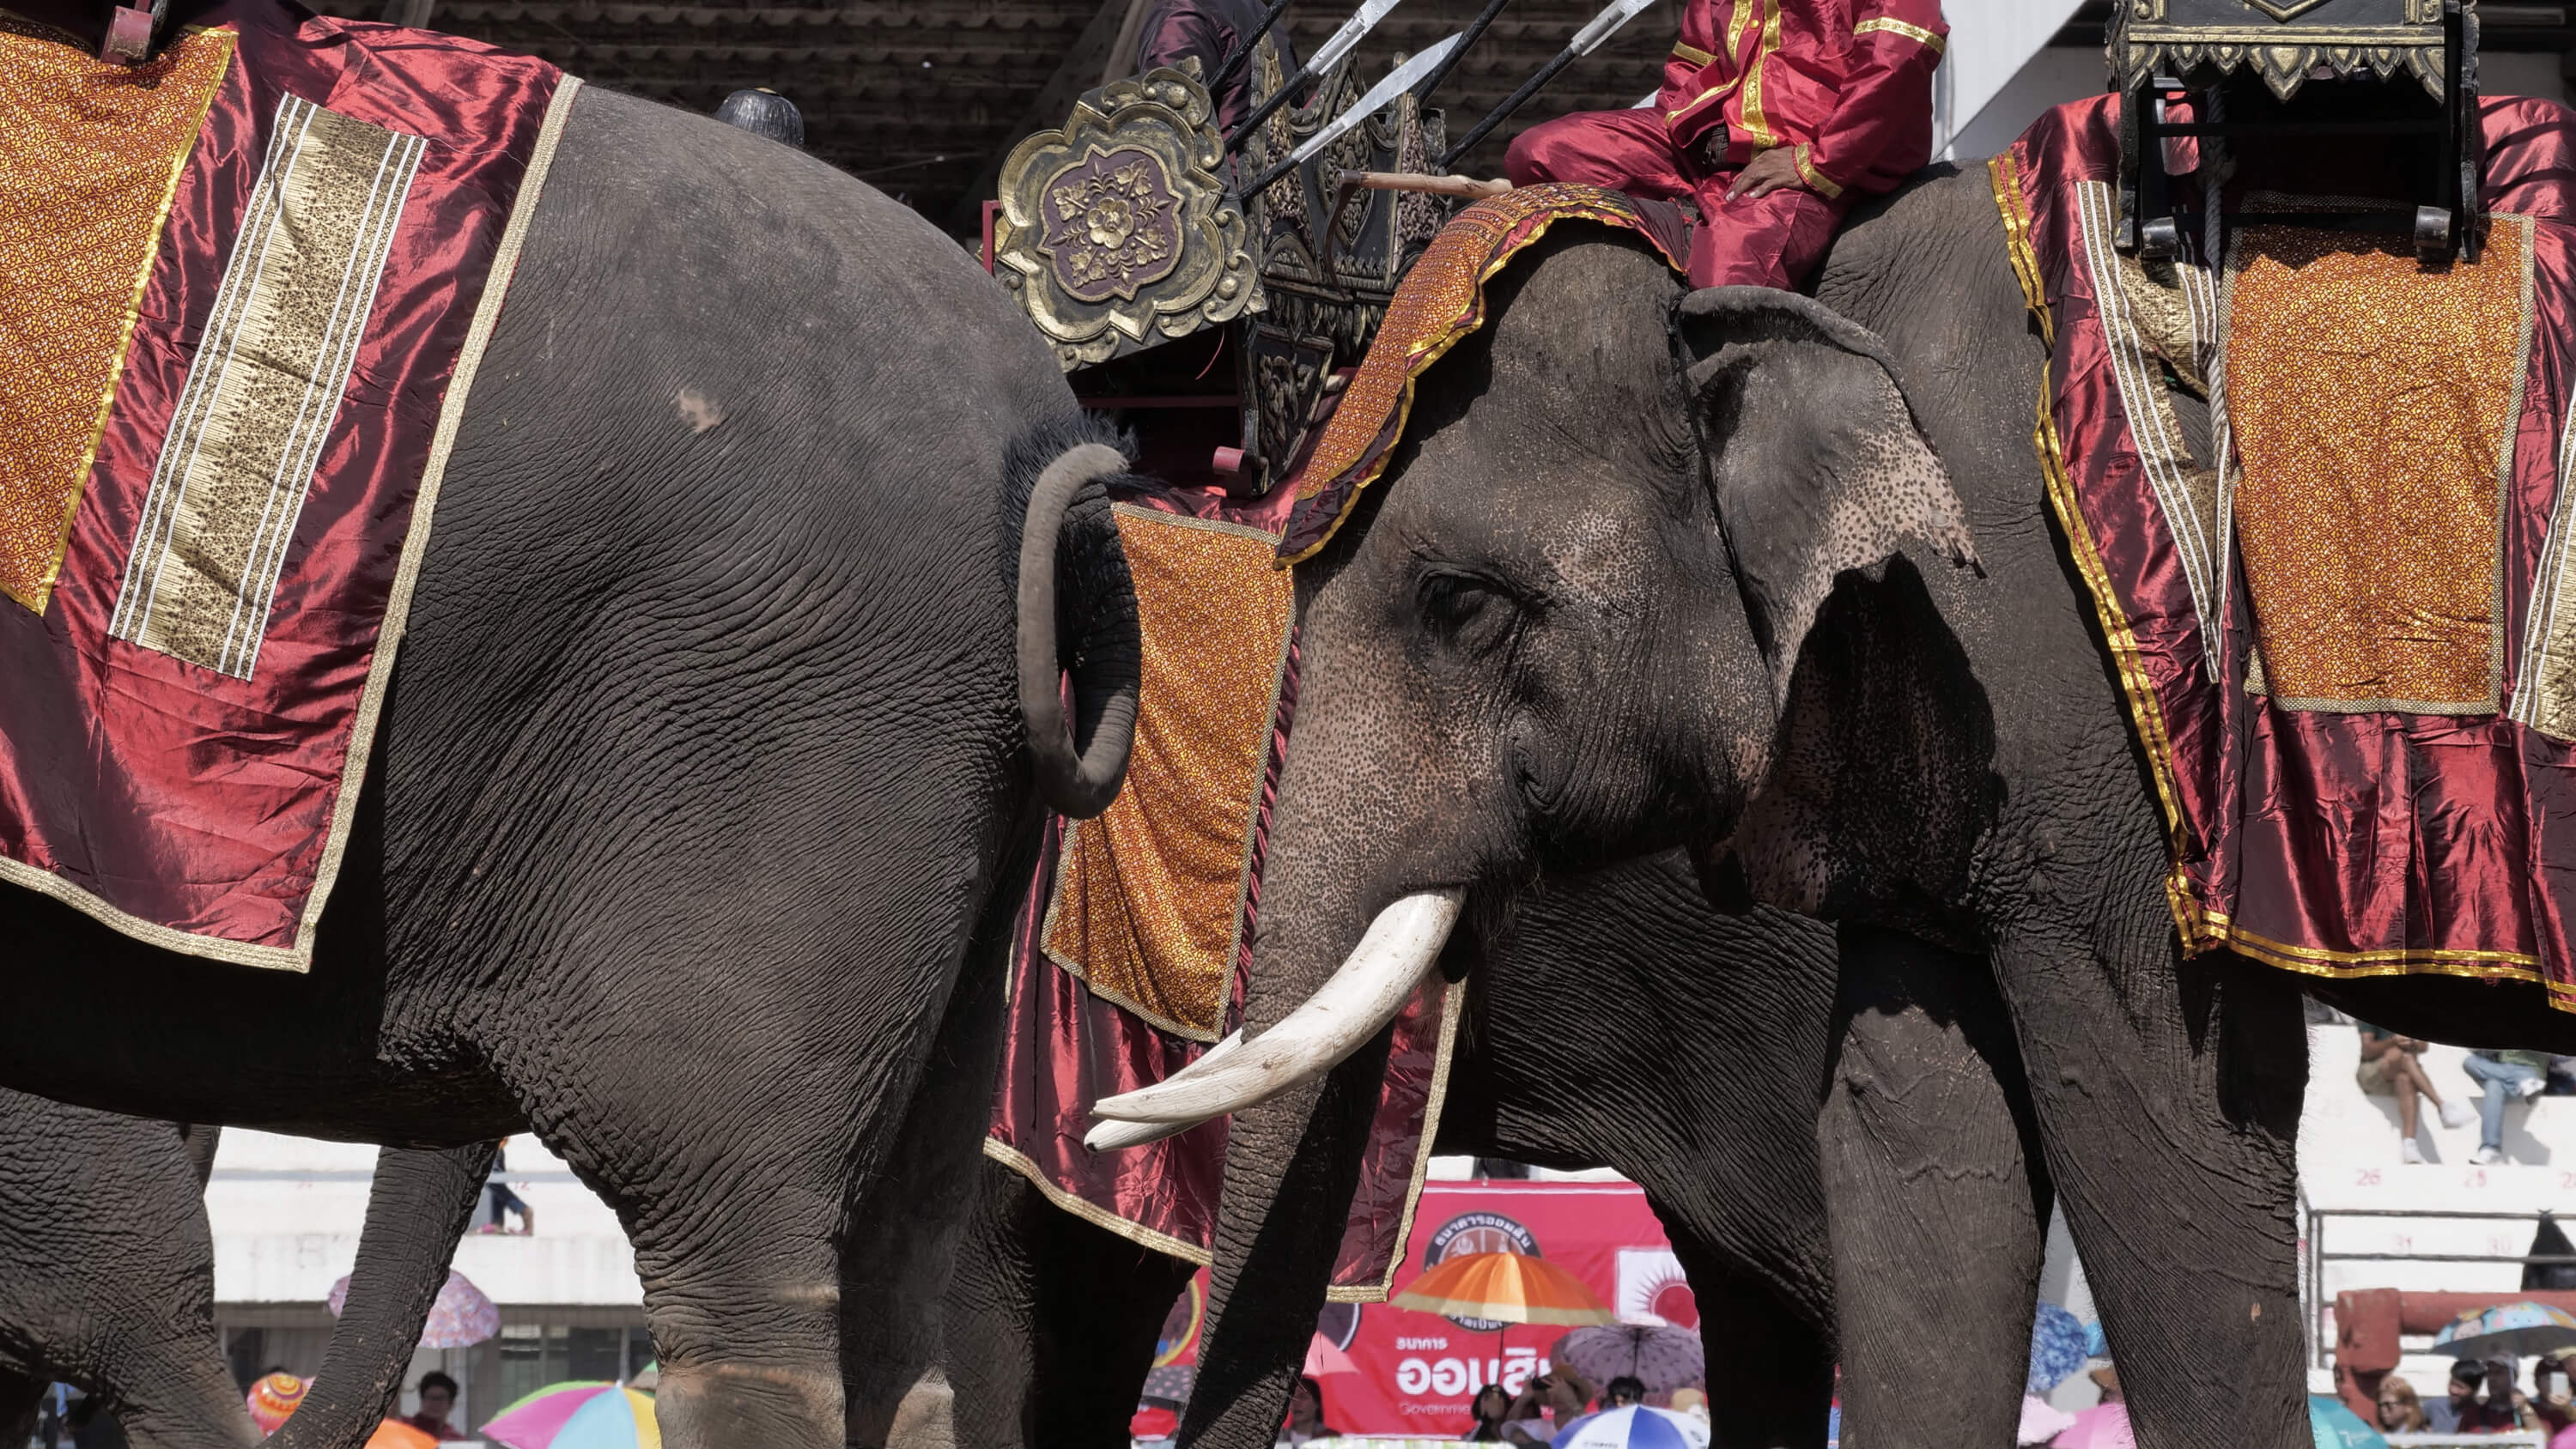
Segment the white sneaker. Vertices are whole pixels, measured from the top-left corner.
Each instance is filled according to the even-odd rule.
[[[2426,1162],[2416,1141],[2410,1137],[2401,1142],[2400,1158],[2402,1163],[2420,1165]]]
[[[2514,1086],[2517,1097],[2527,1100],[2541,1094],[2546,1088],[2546,1079],[2542,1076],[2536,1076],[2518,1081]]]
[[[2474,1110],[2465,1102],[2455,1100],[2444,1104],[2439,1110],[2440,1121],[2445,1128],[2456,1130],[2468,1126],[2475,1118]]]
[[[2481,1146],[2470,1160],[2475,1166],[2500,1165],[2506,1163],[2506,1158],[2499,1148]]]

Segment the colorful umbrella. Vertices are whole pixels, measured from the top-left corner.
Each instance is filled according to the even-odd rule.
[[[1344,1351],[1327,1339],[1320,1331],[1311,1338],[1301,1372],[1304,1376],[1318,1378],[1330,1375],[1357,1373],[1357,1366]]]
[[[2335,1397],[2311,1394],[2308,1398],[2309,1419],[2315,1449],[2388,1449],[2388,1443],[2383,1435]]]
[[[381,1422],[365,1442],[363,1449],[436,1449],[437,1439],[430,1433],[388,1417]]]
[[[246,1397],[248,1412],[263,1434],[275,1432],[299,1407],[310,1386],[305,1380],[281,1371],[267,1374],[253,1384]]]
[[[1623,1375],[1640,1379],[1648,1393],[1665,1392],[1698,1382],[1705,1376],[1705,1353],[1697,1331],[1668,1325],[1611,1324],[1579,1328],[1560,1337],[1550,1354],[1551,1361],[1568,1364],[1592,1381],[1603,1383]]]
[[[1448,1258],[1420,1276],[1391,1300],[1395,1305],[1449,1316],[1507,1323],[1586,1325],[1614,1323],[1617,1316],[1600,1302],[1577,1276],[1537,1256],[1509,1252],[1466,1253]]]
[[[2436,1352],[2448,1350],[2455,1356],[2482,1357],[2497,1354],[2535,1355],[2576,1345],[2576,1317],[2562,1310],[2528,1300],[2465,1312],[2438,1333],[2432,1346]]]
[[[2124,1403],[2113,1402],[2077,1412],[2074,1424],[2059,1433],[2050,1443],[2053,1449],[2135,1449],[2135,1440]]]
[[[482,1437],[510,1449],[659,1449],[662,1443],[651,1397],[613,1383],[570,1382],[550,1385],[510,1405],[483,1426]]]
[[[2026,1395],[2022,1403],[2015,1441],[2017,1445],[2033,1445],[2044,1444],[2075,1423],[2075,1415],[2056,1408],[2035,1395]]]
[[[1553,1449],[1709,1449],[1710,1429],[1693,1416],[1641,1405],[1628,1405],[1573,1419],[1552,1440]]]
[[[1176,1405],[1186,1402],[1190,1395],[1194,1379],[1194,1369],[1191,1365],[1161,1365],[1148,1371],[1142,1390],[1142,1399]]]
[[[468,1279],[452,1268],[429,1314],[418,1346],[426,1349],[466,1348],[496,1336],[500,1326],[499,1308]],[[334,1283],[326,1300],[334,1317],[343,1313],[351,1279],[345,1274]]]

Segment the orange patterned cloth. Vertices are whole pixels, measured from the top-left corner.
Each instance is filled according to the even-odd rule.
[[[1092,993],[1124,1006],[1160,1029],[1206,1043],[1218,1039],[1229,1001],[1251,871],[1253,836],[1294,609],[1292,577],[1272,566],[1274,535],[1238,524],[1121,504],[1116,508],[1121,540],[1135,585],[1143,650],[1139,718],[1127,781],[1112,806],[1097,819],[1068,826],[1043,940],[1047,957],[1086,981]]]
[[[2498,576],[2504,491],[2509,486],[2530,334],[2531,249],[2529,218],[2497,217],[2479,258],[2427,269],[2401,241],[2370,242],[2315,228],[2264,225],[2241,234],[2230,266],[2226,398],[2239,467],[2233,513],[2257,625],[2263,686],[2287,708],[2488,715],[2497,712],[2505,641]]]
[[[98,58],[56,33],[0,10],[0,273],[11,280],[0,288],[0,594],[42,614],[58,577],[74,512],[84,489],[180,174],[235,49],[234,33],[216,28],[189,33],[140,67]]]
[[[1373,343],[1295,484],[1295,503],[1278,550],[1282,563],[1302,562],[1326,544],[1359,496],[1382,472],[1408,418],[1417,380],[1457,343],[1476,332],[1485,320],[1484,285],[1560,220],[1582,220],[1634,230],[1647,239],[1677,271],[1685,267],[1686,251],[1665,222],[1628,197],[1601,188],[1567,183],[1542,183],[1474,203],[1453,218],[1403,278]]]

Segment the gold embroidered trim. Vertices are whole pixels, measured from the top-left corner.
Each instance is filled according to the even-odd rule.
[[[1742,114],[1749,141],[1756,151],[1780,145],[1780,137],[1773,131],[1762,106],[1761,95],[1762,69],[1765,62],[1781,45],[1785,0],[1773,0],[1766,15],[1756,50],[1746,67],[1742,101]]]
[[[1828,199],[1836,198],[1843,189],[1812,164],[1810,144],[1800,143],[1792,149],[1792,158],[1798,172],[1809,188]]]
[[[1670,54],[1695,66],[1704,67],[1715,63],[1717,59],[1715,55],[1683,42],[1676,42]]]
[[[240,679],[252,676],[288,545],[334,422],[425,141],[340,115],[290,94],[280,98],[267,151],[154,471],[109,629],[110,635]]]
[[[1404,1205],[1395,1231],[1391,1256],[1378,1284],[1337,1285],[1327,1290],[1327,1302],[1362,1303],[1385,1302],[1391,1292],[1393,1277],[1404,1261],[1445,1103],[1466,983],[1462,980],[1446,984],[1442,998],[1442,1018],[1432,1077],[1425,1103],[1424,1116]]]
[[[983,1155],[1025,1177],[1051,1204],[1109,1232],[1150,1249],[1203,1267],[1212,1264],[1212,1252],[1119,1216],[1057,1186],[1033,1160],[1006,1143],[988,1135],[983,1138]]]
[[[2029,233],[2029,220],[2024,210],[2016,165],[2008,151],[1989,158],[1990,183],[2006,235],[2008,252],[2027,307],[2037,321],[2045,344],[2054,348],[2053,321]]]
[[[1892,34],[1930,48],[1936,55],[1946,50],[1946,37],[1924,28],[1893,17],[1876,17],[1856,24],[1853,33],[1855,37],[1876,33]]]
[[[2193,313],[2180,291],[2181,274],[2196,269],[2177,259],[2177,288],[2159,289],[2136,260],[2119,252],[2115,244],[2117,198],[2108,182],[2074,182],[2081,238],[2100,325],[2130,439],[2168,527],[2205,638],[2217,639],[2220,591],[2213,539],[2218,481],[2216,468],[2195,468],[2157,364],[2169,349],[2189,355],[2197,350]],[[2141,294],[2172,291],[2178,317],[2165,319],[2184,333],[2160,346],[2150,340],[2142,320]]]
[[[1667,121],[1677,121],[1713,100],[1720,99],[1732,93],[1745,77],[1740,74],[1719,85],[1709,88],[1685,104],[1666,113]]]

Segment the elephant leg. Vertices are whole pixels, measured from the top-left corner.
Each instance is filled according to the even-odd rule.
[[[1697,1328],[1706,1356],[1706,1390],[1713,1406],[1712,1449],[1822,1449],[1835,1385],[1836,1347],[1831,1332],[1767,1286],[1730,1271],[1723,1255],[1692,1240],[1687,1233],[1673,1233],[1672,1242],[1702,1312]]]
[[[945,1308],[944,1364],[956,1398],[957,1444],[963,1449],[1121,1449],[1171,1303],[1186,1289],[1196,1265],[1137,1245],[1054,1205],[1018,1171],[988,1160],[958,1258]]]
[[[840,1347],[846,1402],[846,1444],[852,1449],[947,1449],[956,1442],[957,1401],[944,1355],[946,1304],[959,1244],[990,1165],[982,1153],[1007,1027],[1005,1000],[1013,924],[1043,836],[1032,814],[1014,834],[1015,847],[995,876],[1007,886],[994,891],[983,913],[893,1154],[852,1215],[842,1251]]]
[[[2050,1172],[2101,1312],[2140,1449],[2301,1449],[2309,1443],[2297,1291],[2295,1143],[2308,1066],[2299,984],[2287,973],[2222,954],[2180,961],[2168,921],[2139,921],[2131,932],[1998,941],[1995,968],[2015,1017]],[[2096,948],[2104,939],[2141,943],[2126,957]]]
[[[2011,1443],[2017,1422],[2048,1214],[2026,1159],[2021,1073],[2003,1004],[1983,963],[1888,932],[1842,930],[1842,985],[1836,1015],[1839,1034],[1816,1124],[1837,1283],[1845,1413],[1855,1440],[1876,1449]]]

